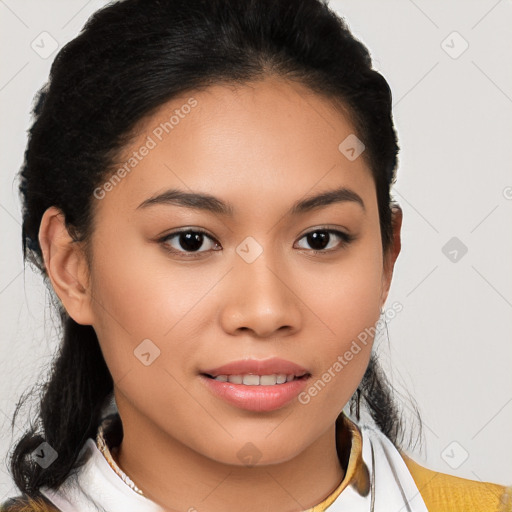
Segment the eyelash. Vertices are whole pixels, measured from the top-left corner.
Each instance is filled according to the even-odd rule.
[[[198,233],[204,235],[212,241],[217,242],[214,238],[210,236],[207,232],[199,228],[188,228],[170,233],[159,239],[158,241],[163,247],[166,252],[184,259],[194,259],[210,251],[200,251],[189,253],[170,248],[167,242],[171,239],[183,233]],[[309,252],[316,256],[324,256],[345,248],[356,239],[356,236],[335,229],[325,228],[317,228],[304,234],[299,240],[301,240],[310,234],[318,232],[324,232],[338,236],[341,240],[340,247],[335,249],[325,249],[321,250],[309,249],[300,249]]]

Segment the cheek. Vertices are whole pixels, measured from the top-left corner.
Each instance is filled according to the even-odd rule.
[[[175,290],[169,287],[163,295],[164,282],[156,274],[155,267],[144,261],[144,256],[136,244],[127,242],[129,235],[123,236],[119,233],[108,235],[104,233],[96,236],[106,243],[97,243],[94,252],[94,271],[91,277],[92,306],[95,319],[94,327],[100,340],[106,361],[115,380],[116,374],[121,375],[127,372],[136,362],[134,351],[144,339],[151,339],[158,347],[162,333],[173,326],[173,317],[162,315],[162,301],[178,302]],[[173,311],[172,307],[167,307],[166,312]],[[121,244],[119,239],[124,239],[125,243]]]
[[[166,411],[171,411],[182,402],[190,401],[190,397],[179,383],[183,381],[183,370],[181,362],[189,360],[192,344],[172,342],[183,338],[186,322],[179,322],[185,315],[187,306],[183,298],[183,285],[170,276],[159,274],[156,267],[149,264],[143,265],[137,255],[125,253],[114,265],[111,252],[109,256],[98,254],[98,262],[102,257],[102,263],[96,265],[94,277],[96,300],[94,305],[96,322],[95,327],[105,360],[117,389],[131,403],[149,417],[157,411],[170,425],[172,419]]]
[[[299,402],[312,405],[326,411],[339,412],[358,387],[368,364],[376,330],[375,325],[380,315],[380,308],[382,273],[381,253],[377,244],[370,247],[363,247],[327,273],[323,272],[323,282],[320,278],[321,273],[315,278],[311,274],[307,279],[302,281],[302,297],[313,313],[312,317],[315,328],[314,346],[311,351],[317,361],[317,368],[321,368],[320,372],[315,376]]]
[[[108,312],[128,330],[138,331],[148,329],[143,335],[162,336],[171,329],[176,321],[186,315],[204,291],[205,287],[210,286],[209,281],[214,282],[215,276],[202,267],[197,267],[192,263],[185,262],[181,265],[167,257],[164,250],[155,243],[142,240],[135,230],[122,233],[104,233],[99,235],[106,243],[95,249],[94,274],[93,285],[97,296],[103,298],[103,306],[108,307]],[[102,314],[100,308],[97,313]]]
[[[351,340],[376,323],[380,314],[382,279],[383,275],[382,256],[379,246],[370,239],[353,250],[337,264],[320,269],[315,273],[305,273],[301,281],[300,292],[305,299],[312,312],[321,322],[320,328],[329,335],[330,340],[338,340],[332,345],[338,350],[343,350],[344,346]]]
[[[135,240],[128,242],[130,234],[111,233],[110,237],[103,235],[104,244],[99,244],[94,253],[94,272],[92,276],[92,305],[95,317],[94,327],[100,340],[105,359],[115,381],[133,370],[140,370],[141,362],[137,358],[138,348],[143,341],[149,339],[156,348],[145,342],[158,356],[151,368],[158,367],[166,368],[177,376],[188,371],[180,362],[187,361],[193,364],[193,340],[197,338],[202,325],[197,312],[204,313],[204,304],[201,300],[222,276],[222,272],[177,265],[167,260],[165,254]],[[184,344],[179,340],[188,340]],[[120,239],[126,241],[122,245]]]

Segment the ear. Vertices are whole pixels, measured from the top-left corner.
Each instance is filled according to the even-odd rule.
[[[393,236],[392,243],[384,257],[384,268],[382,284],[381,301],[381,309],[384,305],[388,295],[391,284],[395,262],[401,250],[401,229],[403,217],[403,213],[401,207],[396,204],[392,208],[392,222]]]
[[[61,210],[53,206],[46,210],[42,218],[39,231],[39,241],[42,251],[46,272],[56,293],[70,317],[78,323],[84,325],[92,325],[93,319],[90,294],[87,290],[89,286],[89,274],[86,259],[79,245],[70,235],[65,225],[65,217]]]

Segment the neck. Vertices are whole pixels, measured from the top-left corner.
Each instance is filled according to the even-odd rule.
[[[122,406],[118,405],[123,425],[124,436],[115,456],[118,465],[135,483],[142,491],[146,497],[162,506],[166,510],[179,510],[209,512],[222,512],[239,509],[242,502],[244,511],[251,512],[270,510],[268,503],[272,504],[272,510],[305,510],[319,504],[338,487],[344,477],[346,468],[343,468],[337,455],[335,424],[331,426],[314,442],[303,451],[291,459],[277,464],[251,467],[225,464],[202,455],[168,434],[124,402]],[[152,442],[140,442],[148,439]]]

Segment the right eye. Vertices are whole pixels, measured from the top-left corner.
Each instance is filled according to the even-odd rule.
[[[186,228],[181,230],[170,233],[158,240],[163,246],[166,251],[179,257],[190,258],[198,257],[198,255],[209,252],[209,250],[201,251],[199,250],[206,239],[214,243],[215,246],[219,247],[219,245],[215,239],[206,233],[206,230]],[[174,246],[168,241],[175,240]],[[212,250],[220,250],[218,249],[209,249]]]

